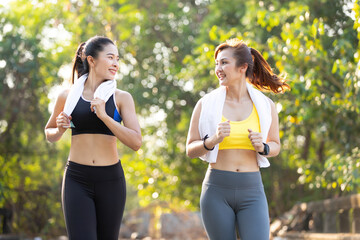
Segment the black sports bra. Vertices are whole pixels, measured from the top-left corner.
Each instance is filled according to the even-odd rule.
[[[85,134],[101,134],[110,135],[114,136],[110,129],[99,119],[95,113],[90,111],[90,101],[86,100],[81,96],[71,115],[73,123],[75,127],[72,128],[72,135]],[[117,122],[121,123],[122,119],[119,113],[116,108],[114,97],[113,94],[108,100],[105,105],[105,109],[107,114]]]

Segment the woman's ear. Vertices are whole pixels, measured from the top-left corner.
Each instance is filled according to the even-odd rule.
[[[86,57],[88,62],[88,63],[90,67],[94,67],[95,65],[95,61],[93,57],[92,56],[88,56]]]
[[[239,67],[239,71],[242,73],[246,73],[248,66],[247,62],[246,64],[245,62],[243,65]]]

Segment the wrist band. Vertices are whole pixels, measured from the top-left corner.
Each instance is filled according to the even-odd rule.
[[[265,155],[265,156],[269,154],[270,150],[269,145],[265,143],[263,143],[264,147],[264,151],[263,152],[259,152],[260,155]]]
[[[205,140],[209,138],[208,134],[206,134],[202,140],[203,140],[203,145],[206,150],[211,151],[215,148],[214,147],[210,149],[206,147],[205,142]]]

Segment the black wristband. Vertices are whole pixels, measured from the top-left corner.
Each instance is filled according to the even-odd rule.
[[[262,152],[257,152],[261,155],[264,155],[265,156],[269,154],[270,150],[269,145],[265,143],[263,143],[264,147],[264,151]]]
[[[202,140],[203,140],[203,145],[206,150],[211,151],[215,148],[214,147],[210,149],[206,147],[205,142],[205,140],[209,138],[208,134],[206,134]]]

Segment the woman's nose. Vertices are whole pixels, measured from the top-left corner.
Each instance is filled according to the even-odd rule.
[[[115,61],[114,59],[113,66],[119,68],[119,63],[116,59]]]

